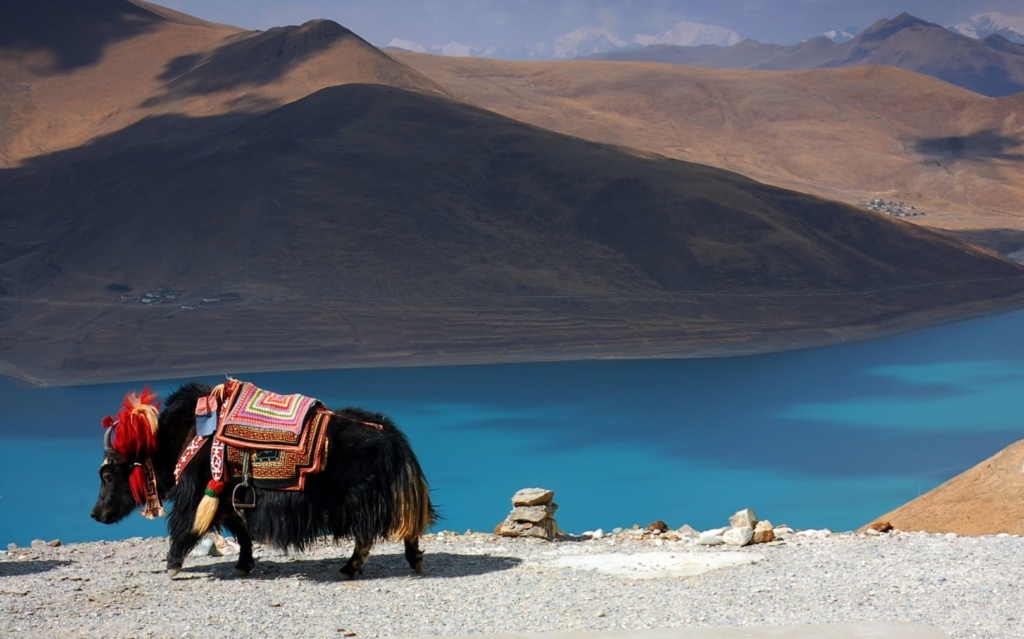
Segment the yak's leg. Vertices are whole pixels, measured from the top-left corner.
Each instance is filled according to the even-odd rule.
[[[355,546],[352,555],[344,566],[340,570],[343,579],[353,579],[356,574],[362,574],[362,567],[366,561],[373,544],[372,540],[368,542],[357,537],[355,540]]]
[[[200,537],[192,530],[193,522],[191,515],[195,510],[183,508],[183,504],[175,504],[168,517],[168,526],[170,542],[170,546],[167,557],[167,572],[170,577],[176,576],[183,566],[185,555],[198,544]]]
[[[255,565],[253,554],[253,542],[243,522],[232,519],[225,522],[225,525],[238,542],[240,547],[238,560],[233,571],[233,575],[237,577],[243,577],[249,575]]]
[[[183,566],[185,555],[193,549],[198,544],[200,537],[191,531],[177,537],[172,536],[169,551],[167,557],[167,572],[170,577],[176,576]]]
[[[418,544],[419,536],[404,539],[405,552],[405,556],[411,568],[418,574],[422,574],[422,562],[424,554]]]

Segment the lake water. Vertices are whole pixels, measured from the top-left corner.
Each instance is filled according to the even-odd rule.
[[[853,529],[923,493],[1024,436],[1024,310],[862,343],[766,355],[723,359],[614,361],[294,372],[245,375],[245,379],[278,393],[303,392],[332,406],[355,405],[389,414],[407,433],[431,482],[434,500],[445,518],[437,529],[489,531],[509,513],[511,495],[521,487],[538,486],[555,489],[559,527],[569,532],[645,524],[661,518],[674,528],[688,523],[700,529],[722,526],[733,512],[749,506],[762,518],[800,528]],[[162,521],[149,522],[136,515],[113,527],[95,523],[88,517],[97,492],[103,416],[115,412],[125,392],[145,383],[35,389],[0,379],[0,543],[26,545],[36,538],[69,542],[167,534]],[[181,380],[151,384],[164,396]]]

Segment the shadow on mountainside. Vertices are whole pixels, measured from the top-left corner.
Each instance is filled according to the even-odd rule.
[[[344,40],[363,42],[355,33],[330,20],[314,20],[299,26],[276,27],[264,32],[252,32],[240,34],[210,54],[195,53],[176,57],[169,62],[159,79],[168,83],[163,94],[147,99],[142,106],[152,106],[191,96],[209,94],[241,87],[262,86],[283,78],[294,68],[314,56]],[[366,44],[367,51],[373,48]]]
[[[301,553],[291,557],[281,556],[270,559],[257,559],[254,571],[245,579],[256,580],[272,580],[299,577],[310,581],[329,582],[341,582],[340,570],[348,558],[349,546],[340,545],[336,557],[320,559],[303,559]],[[430,579],[443,579],[482,575],[511,569],[523,562],[520,558],[486,555],[458,554],[441,552],[431,553],[428,546],[424,559],[424,571],[421,578]],[[417,577],[401,553],[375,555],[372,551],[362,574],[356,581]],[[223,557],[224,562],[202,565],[186,566],[176,579],[202,579],[211,576],[218,579],[231,579],[234,566],[234,557]]]
[[[1024,153],[1019,152],[1024,142],[1020,137],[1004,135],[994,130],[988,129],[966,136],[961,136],[930,138],[919,138],[914,143],[915,153],[935,159],[946,165],[960,161],[984,162],[991,161],[1011,161],[1018,162],[1024,160]]]
[[[42,52],[49,53],[52,59],[48,65],[32,67],[33,72],[43,75],[52,75],[95,64],[101,58],[107,46],[151,31],[158,27],[163,18],[148,10],[124,0],[34,0],[12,3],[4,8],[4,18],[0,23],[0,55],[26,55]]]
[[[1004,228],[994,228],[990,229],[950,230],[942,230],[946,234],[951,235],[969,243],[997,252],[1005,256],[1019,251],[1024,250],[1024,231]]]

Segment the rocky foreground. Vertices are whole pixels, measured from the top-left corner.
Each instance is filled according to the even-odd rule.
[[[287,555],[258,546],[256,569],[248,578],[231,578],[233,546],[224,544],[225,556],[190,556],[180,576],[171,580],[164,571],[165,538],[60,545],[40,542],[0,554],[0,635],[7,637],[256,637],[271,636],[375,638],[508,632],[732,625],[770,625],[872,621],[906,621],[936,626],[955,639],[1018,639],[1024,635],[1024,594],[1020,588],[1024,559],[1024,538],[1014,535],[972,537],[944,534],[891,532],[843,533],[773,529],[774,541],[741,547],[658,528],[559,538],[556,542],[480,534],[437,533],[425,537],[425,575],[412,575],[397,544],[378,544],[361,579],[341,582],[338,571],[352,546],[323,543],[302,554]]]

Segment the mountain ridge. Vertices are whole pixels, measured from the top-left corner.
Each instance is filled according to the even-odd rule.
[[[749,40],[718,50],[707,49],[696,55],[686,52],[674,52],[667,48],[652,52],[642,49],[605,53],[591,58],[612,61],[638,61],[680,63],[718,68],[742,68],[756,70],[802,70],[872,65],[893,66],[929,75],[989,97],[1003,97],[1024,91],[1024,47],[1003,39],[999,41],[979,40],[953,32],[939,25],[902,12],[896,18],[879,20],[846,42],[835,42],[820,36],[793,46],[770,45]]]

